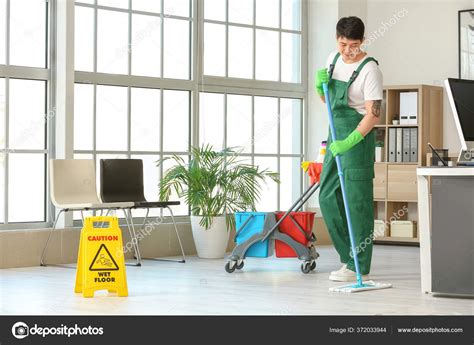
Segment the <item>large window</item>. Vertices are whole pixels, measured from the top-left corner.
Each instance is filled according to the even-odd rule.
[[[50,147],[48,127],[55,111],[48,111],[49,104],[48,99],[49,74],[48,67],[48,3],[43,0],[26,0],[20,1],[0,0],[0,153],[0,226],[4,228],[11,223],[25,223],[29,222],[40,223],[47,221],[48,202],[46,187],[47,160]]]
[[[100,159],[109,157],[126,158],[140,158],[144,160],[147,198],[157,199],[159,180],[167,166],[157,169],[154,161],[171,154],[178,154],[187,158],[190,145],[211,144],[216,149],[227,147],[239,147],[245,160],[253,164],[279,172],[282,180],[281,184],[270,183],[265,187],[258,209],[271,210],[288,207],[302,190],[300,164],[303,157],[303,122],[305,89],[302,79],[302,57],[303,25],[301,0],[169,0],[157,1],[135,0],[91,0],[86,2],[76,1],[75,12],[76,37],[75,44],[76,83],[75,94],[75,157]],[[227,81],[235,79],[244,80],[237,88],[229,88]],[[185,205],[177,210],[178,214],[187,214],[188,210]],[[203,76],[219,77],[208,82]],[[258,82],[266,82],[263,88]]]
[[[145,168],[146,197],[150,200],[157,200],[158,196],[157,186],[163,170],[157,168],[155,162],[164,156],[173,154],[186,155],[189,151],[190,95],[190,91],[101,85],[81,84],[77,83],[75,87],[75,118],[74,122],[75,132],[74,138],[75,158],[94,158],[98,161],[107,158],[138,158],[143,159]],[[184,205],[175,209],[178,214],[187,214],[187,207]]]
[[[203,52],[201,91],[199,97],[198,143],[212,145],[216,148],[235,147],[241,150],[243,156],[248,162],[280,173],[281,185],[270,182],[264,186],[258,209],[264,212],[288,208],[302,191],[302,175],[300,165],[303,158],[303,143],[304,103],[306,88],[303,78],[305,62],[302,55],[303,47],[306,38],[304,19],[302,15],[305,2],[301,0],[204,0],[201,40]]]
[[[192,8],[190,0],[168,0],[160,1],[138,0],[100,0],[85,2],[76,1],[75,12],[75,67],[76,71],[74,126],[74,149],[76,158],[92,158],[98,160],[106,158],[143,158],[145,173],[145,195],[150,200],[158,200],[158,183],[166,166],[158,168],[155,163],[158,159],[174,154],[183,155],[187,160],[190,144],[191,112],[191,78]],[[188,208],[183,202],[182,206],[174,207],[174,212],[179,215],[188,215]]]
[[[74,113],[58,114],[61,126],[72,121],[74,126],[73,152],[67,151],[66,156],[99,160],[103,158],[139,158],[144,160],[146,195],[151,201],[158,198],[158,184],[168,166],[156,167],[156,160],[175,154],[188,160],[190,145],[211,144],[217,149],[239,146],[246,161],[281,173],[282,184],[269,183],[264,189],[259,210],[285,209],[301,192],[303,179],[299,166],[303,158],[306,87],[306,49],[307,33],[305,17],[306,0],[82,0],[74,2],[74,18],[57,18],[56,9],[64,10],[56,0],[0,0],[0,228],[16,228],[15,223],[33,223],[22,227],[44,226],[51,221],[48,191],[48,159],[52,149],[69,150],[67,143],[55,141],[54,130],[56,102],[56,81],[49,76],[63,75],[74,59],[74,88],[66,93],[74,96]],[[74,19],[75,31],[65,40],[49,40],[50,26],[65,25]],[[187,215],[189,210],[186,204],[174,209],[177,215]],[[55,71],[56,57],[61,58],[61,70]],[[74,55],[69,53],[69,43],[73,43]],[[58,52],[49,63],[51,52]]]
[[[302,39],[301,0],[204,0],[204,74],[216,76],[296,83],[301,83],[301,43]]]
[[[161,0],[157,1],[143,0],[97,0],[97,5],[92,1],[76,1],[75,14],[75,70],[82,71],[115,74],[169,78],[187,80],[191,79],[191,29],[192,21],[190,0]],[[163,9],[160,7],[163,1]]]
[[[269,211],[288,208],[301,192],[301,161],[303,156],[302,151],[302,100],[278,97],[269,97],[214,93],[200,93],[200,138],[201,144],[211,144],[214,148],[221,149],[225,147],[235,148],[240,151],[245,161],[259,166],[264,169],[269,169],[280,173],[282,183],[280,185],[270,182],[263,189],[262,197],[257,209],[263,211]]]

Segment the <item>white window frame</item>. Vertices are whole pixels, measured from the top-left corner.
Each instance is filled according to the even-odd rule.
[[[197,7],[198,23],[199,27],[195,39],[195,46],[199,48],[197,66],[194,77],[197,82],[198,93],[194,95],[195,112],[193,114],[195,132],[193,134],[194,139],[193,144],[199,145],[199,93],[202,92],[256,96],[264,96],[282,98],[296,98],[302,101],[301,112],[301,154],[281,154],[280,149],[280,123],[278,123],[278,150],[276,154],[269,154],[255,153],[253,143],[251,153],[241,155],[251,157],[253,163],[255,157],[276,157],[278,161],[278,172],[280,172],[280,159],[284,157],[299,157],[302,161],[306,155],[307,132],[308,84],[308,29],[307,16],[308,0],[301,0],[301,31],[288,30],[279,28],[260,27],[256,25],[256,0],[253,1],[253,24],[230,24],[234,26],[246,27],[254,29],[253,50],[253,79],[248,79],[216,76],[204,75],[204,65],[203,61],[204,53],[204,23],[226,24],[226,43],[228,39],[228,6],[229,0],[224,0],[226,4],[226,22],[204,19],[204,5],[202,1],[198,0],[201,5]],[[271,30],[279,33],[279,52],[281,58],[281,37],[283,32],[296,33],[301,33],[301,59],[300,63],[301,69],[300,83],[296,83],[256,80],[256,50],[255,29]],[[252,139],[254,135],[254,97],[252,97]],[[228,76],[228,44],[226,44],[225,65],[225,71]],[[307,184],[307,179],[302,176],[300,184],[300,193]],[[279,1],[280,14],[279,23],[281,28],[282,0]],[[278,208],[280,208],[280,184],[278,190]],[[280,57],[279,66],[279,80],[281,80],[281,59]],[[227,131],[224,127],[224,142],[226,143]],[[227,110],[225,110],[224,126],[226,126]],[[280,113],[280,101],[278,101],[278,113]]]
[[[74,6],[92,6],[85,4],[77,4],[69,0],[46,0],[49,6],[48,37],[49,62],[48,69],[0,65],[0,77],[44,80],[48,81],[47,111],[53,109],[57,112],[48,125],[48,158],[73,158],[75,153],[91,153],[83,150],[75,151],[73,147],[73,127],[74,83],[81,83],[120,86],[128,87],[130,94],[130,88],[135,87],[190,91],[190,113],[189,134],[191,146],[199,146],[199,94],[203,92],[302,99],[301,141],[302,152],[298,155],[303,159],[307,153],[308,81],[308,27],[307,18],[308,0],[301,0],[301,80],[299,84],[248,79],[208,76],[203,75],[203,52],[204,6],[203,0],[190,0],[192,12],[190,19],[192,31],[190,55],[192,59],[190,68],[191,80],[186,80],[86,72],[74,70]],[[47,221],[42,223],[20,223],[0,225],[0,229],[22,229],[51,227],[54,213],[49,194],[49,172],[46,170],[46,199]],[[70,214],[58,226],[70,226],[74,223]],[[130,145],[125,152],[113,151],[113,153],[134,154],[142,154],[139,151],[130,151]],[[122,12],[144,14],[149,13],[127,9],[115,9]],[[279,153],[267,155],[274,157],[294,156]],[[307,179],[302,178],[301,188],[306,184]],[[292,32],[292,30],[276,29],[281,32]],[[159,14],[162,18],[175,16]],[[103,5],[96,8],[111,9]],[[265,154],[254,154],[254,156],[268,156]],[[161,153],[148,151],[143,154]],[[107,151],[97,151],[97,153],[111,153]],[[130,73],[131,64],[129,59],[128,69]],[[95,51],[98,42],[94,41]],[[94,71],[98,70],[95,62]],[[181,154],[186,152],[175,152]]]
[[[46,20],[45,51],[46,55],[44,68],[38,67],[17,66],[10,64],[10,4],[12,0],[6,0],[6,12],[5,33],[6,37],[5,44],[5,64],[0,66],[0,79],[5,79],[5,121],[3,125],[5,133],[5,147],[0,147],[0,153],[5,155],[5,174],[4,178],[5,188],[4,193],[0,197],[4,199],[4,212],[5,218],[3,223],[0,223],[0,230],[20,229],[31,229],[48,227],[52,225],[51,218],[51,203],[50,198],[48,177],[49,173],[48,161],[54,149],[54,135],[52,135],[55,121],[54,102],[54,83],[51,82],[51,71],[53,70],[55,62],[52,52],[54,51],[54,39],[52,34],[54,31],[54,25],[55,9],[52,1],[45,1],[46,11]],[[45,99],[46,107],[44,117],[46,124],[45,128],[46,132],[45,145],[45,149],[9,149],[9,84],[10,79],[18,79],[42,81],[46,82]],[[27,154],[25,153],[44,154],[45,156],[44,217],[44,221],[34,222],[20,222],[10,223],[8,220],[8,214],[9,206],[8,202],[9,188],[9,153]]]
[[[74,72],[75,83],[80,84],[92,84],[94,89],[93,112],[93,146],[91,150],[74,150],[74,154],[91,154],[95,162],[97,155],[106,154],[110,154],[125,155],[128,159],[135,155],[153,155],[161,157],[171,155],[188,155],[191,144],[192,94],[195,86],[192,80],[170,79],[171,78],[139,76],[132,75],[132,52],[128,48],[128,62],[127,71],[128,75],[101,73],[97,71],[97,29],[98,11],[99,9],[114,11],[128,14],[128,46],[132,48],[132,14],[143,14],[161,18],[161,55],[160,64],[161,76],[164,76],[164,18],[186,20],[190,22],[190,30],[193,32],[195,17],[191,11],[190,18],[166,14],[163,14],[164,0],[161,0],[161,13],[155,13],[133,10],[131,4],[133,0],[129,0],[128,9],[97,5],[99,1],[95,0],[95,4],[89,4],[76,2],[75,6],[85,7],[94,9],[94,25],[93,72],[79,71]],[[118,86],[127,87],[127,149],[118,151],[97,150],[96,145],[96,125],[97,119],[96,108],[96,99],[97,85]],[[131,107],[131,88],[149,88],[154,89],[160,92],[160,129],[161,151],[139,151],[131,149],[131,122],[132,118]],[[189,134],[187,139],[189,143],[187,151],[163,151],[163,120],[164,116],[163,109],[163,94],[165,90],[176,90],[189,92],[189,103],[190,109],[188,121]],[[190,79],[192,76],[193,56],[190,48]],[[163,176],[163,165],[160,166],[159,176]],[[189,0],[190,6],[193,6],[193,0]],[[192,46],[193,38],[191,35],[190,46]],[[179,220],[181,216],[175,217]]]

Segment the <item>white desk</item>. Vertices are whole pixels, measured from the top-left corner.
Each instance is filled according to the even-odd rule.
[[[430,209],[428,176],[474,176],[474,167],[419,167],[417,171],[418,197],[419,236],[420,240],[420,257],[421,279],[421,288],[423,293],[432,293],[431,267],[431,240]]]

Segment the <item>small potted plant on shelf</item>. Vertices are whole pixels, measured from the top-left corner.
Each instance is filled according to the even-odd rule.
[[[377,140],[375,144],[375,161],[378,162],[383,162],[384,158],[383,154],[384,152],[384,141],[382,140]]]
[[[160,199],[164,201],[169,199],[172,191],[184,199],[191,209],[191,223],[193,236],[198,256],[202,258],[224,258],[229,238],[230,230],[235,227],[234,212],[249,210],[255,211],[256,204],[260,197],[261,183],[270,180],[279,183],[279,177],[277,173],[245,163],[240,159],[238,153],[231,148],[216,152],[210,145],[204,145],[200,147],[191,147],[189,163],[177,155],[164,158],[157,162],[158,166],[168,159],[172,160],[174,164],[170,169],[166,170],[160,184]]]

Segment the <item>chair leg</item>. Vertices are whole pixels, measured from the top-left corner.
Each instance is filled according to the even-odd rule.
[[[137,261],[136,266],[141,266],[141,258],[139,250],[137,243],[136,235],[133,226],[133,219],[130,220],[130,222],[129,221],[128,215],[125,209],[121,209],[123,211],[129,232],[132,243]],[[133,231],[132,233],[132,229],[133,227]],[[131,216],[131,211],[130,214]],[[132,226],[130,223],[131,222]]]
[[[107,209],[107,211],[105,215],[106,218],[109,214],[110,210],[110,209]],[[105,222],[103,220],[101,223],[101,228],[103,227]],[[103,214],[103,210],[101,210],[101,212],[100,216],[102,217]]]
[[[186,263],[185,262],[186,260],[184,251],[180,237],[177,227],[174,217],[172,209],[169,206],[165,207],[169,210],[173,225],[177,236],[181,251],[182,255],[182,260],[178,262]]]
[[[144,228],[145,230],[146,223],[149,213],[149,208],[147,208],[146,214],[143,222],[140,229],[141,229],[143,233]],[[137,238],[137,245],[139,245],[139,241]]]
[[[48,246],[53,233],[56,228],[59,217],[65,210],[63,209],[62,208],[56,217],[51,230],[47,239],[45,246],[44,246],[40,260],[40,266],[46,266],[46,264],[44,262],[44,257],[46,253],[47,249]]]
[[[162,261],[172,262],[185,263],[185,256],[184,252],[180,238],[177,228],[172,211],[168,206],[167,208],[169,209],[174,226],[178,239],[182,254],[182,259],[180,260],[165,259],[159,258],[143,258],[143,260]],[[149,208],[147,208],[147,212],[143,223],[141,227],[142,232],[144,230],[149,213]]]
[[[131,209],[128,209],[129,217],[130,222],[133,235],[135,239],[134,241],[136,250],[136,257],[137,261],[141,266],[141,262],[142,260],[141,255],[139,247],[139,241],[136,233],[132,214]]]

